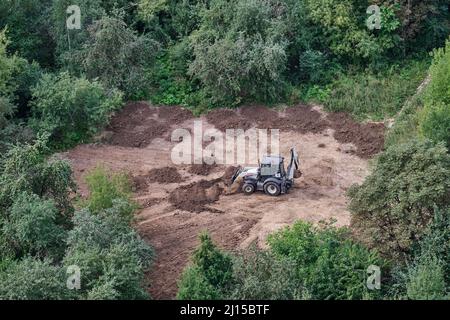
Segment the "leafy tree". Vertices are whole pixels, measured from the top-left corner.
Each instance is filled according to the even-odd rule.
[[[397,32],[403,43],[402,46],[409,51],[417,51],[417,48],[427,51],[441,45],[445,40],[450,30],[450,12],[448,6],[448,1],[444,0],[376,0],[375,3],[384,6],[393,8],[400,22],[399,28]]]
[[[12,42],[9,48],[10,52],[16,52],[29,61],[36,61],[43,66],[50,67],[54,65],[54,55],[55,45],[51,35],[50,8],[52,0],[4,0],[0,5],[0,29],[8,26],[9,36]]]
[[[58,220],[67,224],[73,209],[70,200],[69,194],[75,190],[75,184],[72,178],[72,171],[69,164],[65,161],[52,159],[47,159],[46,154],[47,150],[45,137],[41,137],[33,144],[17,145],[10,149],[0,163],[0,210],[7,210],[23,192],[35,194],[41,198],[53,200],[60,214]]]
[[[34,194],[22,193],[15,201],[11,208],[8,217],[4,222],[1,231],[1,235],[4,241],[8,246],[9,251],[20,257],[20,256],[29,255],[41,257],[51,257],[55,258],[60,257],[64,249],[65,231],[63,227],[57,224],[58,216],[59,213],[52,200],[43,200]]]
[[[6,36],[6,29],[0,31],[0,97],[11,99],[14,97],[14,92],[17,88],[13,78],[15,72],[17,71],[19,63],[22,61],[18,56],[14,55],[9,55],[7,52],[7,48],[10,44],[10,40]]]
[[[333,53],[343,61],[350,59],[358,61],[370,61],[384,55],[386,51],[396,46],[398,40],[395,36],[395,31],[400,24],[390,7],[384,7],[382,13],[383,25],[381,30],[377,32],[371,32],[367,27],[365,22],[367,18],[366,11],[369,5],[368,1],[361,1],[347,0],[343,1],[327,0],[306,0],[305,3],[309,11],[308,15],[311,21],[321,27],[321,38],[325,40]]]
[[[53,0],[51,10],[52,34],[56,47],[56,56],[59,64],[64,65],[67,61],[67,57],[71,55],[72,51],[80,49],[88,38],[88,27],[105,15],[106,13],[102,5],[102,0]],[[68,17],[67,8],[72,5],[76,5],[79,6],[81,13],[81,29],[68,30],[66,23]]]
[[[213,243],[211,237],[204,232],[200,237],[201,244],[195,251],[192,257],[192,263],[184,272],[179,283],[178,299],[220,299],[224,297],[225,293],[231,285],[233,280],[232,269],[232,262],[231,257],[219,250]]]
[[[125,299],[141,299],[146,298],[147,294],[143,286],[144,282],[144,273],[148,268],[153,256],[153,251],[137,234],[130,226],[128,220],[124,220],[121,210],[123,206],[119,203],[115,203],[113,207],[100,213],[94,215],[87,210],[83,210],[76,213],[73,220],[74,227],[69,233],[67,242],[68,246],[64,260],[64,265],[78,265],[81,270],[81,289],[78,293],[79,298],[88,297],[92,298]]]
[[[421,238],[433,215],[434,206],[443,207],[449,204],[450,180],[450,157],[442,144],[434,145],[430,142],[414,140],[404,144],[392,146],[379,156],[373,171],[361,186],[353,186],[349,191],[350,200],[349,208],[352,214],[352,225],[361,238],[371,246],[377,248],[384,254],[397,257],[407,254],[410,250],[412,244]]]
[[[138,36],[135,31],[129,28],[123,20],[119,17],[109,17],[105,16],[92,24],[89,28],[89,35],[83,47],[72,56],[72,64],[77,64],[81,63],[82,69],[90,80],[97,78],[105,85],[109,88],[118,88],[124,91],[129,97],[144,94],[147,89],[148,84],[145,80],[145,67],[150,65],[156,55],[158,48],[158,43],[146,35]]]
[[[276,27],[281,15],[276,3],[272,1],[244,0],[227,1],[217,0],[212,2],[209,9],[202,11],[200,28],[191,35],[191,43],[193,50],[194,59],[189,67],[189,74],[200,81],[212,105],[222,104],[237,105],[244,99],[252,99],[269,101],[281,96],[283,92],[283,73],[286,63],[286,44],[282,35]]]
[[[40,260],[28,257],[18,261],[12,261],[5,269],[0,271],[0,299],[17,300],[51,300],[70,299],[71,293],[66,287],[66,281],[65,272],[59,267],[53,265],[49,259]]]
[[[308,298],[308,294],[304,288],[302,282],[297,278],[296,264],[292,261],[283,257],[278,257],[269,251],[259,249],[254,246],[235,257],[233,261],[233,274],[235,281],[229,297],[240,300],[282,300],[303,299]]]
[[[376,265],[382,268],[386,264],[374,251],[370,251],[361,245],[352,241],[349,237],[348,230],[335,228],[327,224],[319,228],[309,223],[299,221],[292,226],[284,229],[269,236],[268,242],[272,250],[276,255],[289,258],[294,261],[298,278],[302,281],[305,288],[310,295],[312,299],[361,299],[377,297],[378,292],[369,292],[366,286],[367,268],[371,265]]]
[[[98,130],[98,126],[106,125],[113,111],[117,110],[122,104],[122,94],[116,90],[108,91],[97,81],[90,81],[84,78],[77,78],[70,76],[66,71],[57,75],[49,74],[44,76],[37,86],[32,91],[33,98],[32,107],[33,118],[31,122],[32,127],[39,131],[47,132],[51,134],[51,141],[64,146],[79,142],[89,137]]]

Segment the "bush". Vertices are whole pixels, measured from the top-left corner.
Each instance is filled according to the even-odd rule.
[[[228,289],[231,285],[232,279],[232,262],[231,257],[219,250],[213,243],[208,234],[200,234],[201,245],[194,251],[191,264],[184,272],[179,283],[179,289],[177,298],[182,300],[207,299],[220,299],[224,297]]]
[[[229,296],[231,299],[244,300],[282,300],[303,299],[308,298],[308,294],[304,288],[302,283],[297,276],[296,264],[289,259],[282,257],[278,257],[269,251],[263,250],[253,247],[236,256],[233,261],[233,269],[234,285]]]
[[[434,207],[446,207],[450,202],[448,195],[450,191],[450,158],[445,147],[441,144],[436,146],[430,142],[414,140],[404,144],[391,146],[379,156],[373,171],[360,186],[353,186],[349,191],[350,200],[349,208],[352,214],[352,225],[362,240],[389,256],[400,257],[410,252],[411,245],[422,237],[425,230],[433,215]]]
[[[441,300],[446,298],[446,292],[445,275],[446,271],[441,261],[435,257],[431,256],[422,256],[417,263],[408,269],[406,289],[407,291],[407,298],[415,300]]]
[[[9,212],[8,218],[1,229],[1,235],[8,248],[6,250],[12,253],[17,257],[29,255],[40,257],[47,257],[56,258],[61,257],[64,250],[64,243],[66,232],[63,227],[57,224],[58,216],[59,213],[52,200],[43,200],[34,194],[22,193],[15,201]]]
[[[361,299],[377,297],[378,293],[369,291],[366,286],[367,268],[371,265],[376,265],[383,269],[385,263],[374,251],[370,251],[361,245],[350,240],[347,229],[340,229],[327,225],[318,228],[309,223],[299,221],[292,226],[284,229],[269,236],[268,242],[272,251],[278,256],[290,258],[294,261],[298,279],[303,282],[303,285],[312,299]]]
[[[66,287],[66,280],[64,271],[60,268],[53,265],[51,261],[46,259],[42,261],[28,257],[21,260],[12,262],[5,270],[0,270],[0,299],[17,300],[57,300],[70,298],[71,293]]]
[[[98,126],[102,126],[106,125],[112,112],[122,106],[122,95],[117,91],[108,92],[101,84],[96,81],[90,81],[83,78],[74,78],[65,72],[57,75],[45,75],[36,87],[32,90],[33,99],[32,106],[33,118],[30,124],[37,130],[51,133],[51,141],[58,145],[69,146],[82,141],[90,136],[98,130]]]
[[[48,150],[46,146],[46,137],[41,137],[33,144],[18,145],[11,148],[0,162],[0,210],[7,210],[23,192],[34,194],[42,198],[53,200],[59,212],[58,221],[67,223],[71,216],[73,209],[70,200],[69,194],[75,190],[75,184],[72,178],[72,171],[69,164],[65,161],[52,159],[47,159],[45,154]]]
[[[85,178],[88,186],[90,197],[82,204],[89,209],[89,211],[95,214],[113,207],[116,202],[120,201],[129,206],[121,208],[125,218],[131,219],[135,207],[131,200],[131,188],[128,175],[124,173],[108,174],[104,167],[99,166],[91,171]]]
[[[450,151],[450,104],[446,105],[443,103],[436,103],[434,106],[426,105],[423,110],[421,114],[420,123],[420,131],[423,136],[435,142],[444,142]]]
[[[137,234],[123,218],[123,214],[119,206],[94,215],[87,210],[83,210],[76,213],[73,221],[74,227],[69,233],[67,242],[68,246],[64,260],[64,266],[77,265],[81,271],[81,290],[76,292],[80,298],[141,299],[148,297],[144,285],[144,272],[149,268],[153,255],[153,251]]]

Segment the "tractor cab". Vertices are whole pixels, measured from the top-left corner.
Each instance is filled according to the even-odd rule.
[[[274,177],[280,178],[285,176],[286,174],[285,168],[284,165],[284,157],[278,156],[264,156],[262,160],[261,160],[259,173],[260,173],[261,180],[266,180],[267,178]]]

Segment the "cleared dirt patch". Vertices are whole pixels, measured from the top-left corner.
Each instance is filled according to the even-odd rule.
[[[148,275],[150,283],[149,292],[154,299],[171,299],[175,297],[180,274],[189,261],[190,254],[198,244],[198,233],[207,230],[219,246],[231,251],[244,248],[254,242],[263,247],[269,234],[300,219],[316,223],[324,219],[335,218],[338,225],[347,225],[349,221],[346,192],[352,184],[362,182],[369,170],[366,157],[379,151],[384,128],[378,124],[356,124],[352,119],[336,115],[328,115],[319,109],[305,106],[290,107],[283,111],[271,109],[266,110],[259,106],[245,107],[236,110],[226,109],[216,110],[195,120],[202,121],[205,128],[215,127],[221,130],[232,128],[246,129],[255,127],[280,128],[280,153],[288,158],[290,147],[295,146],[299,154],[302,177],[295,180],[295,184],[288,194],[277,197],[270,197],[260,192],[247,196],[242,194],[226,195],[224,191],[228,182],[236,170],[236,166],[198,166],[174,165],[171,161],[171,150],[176,145],[167,138],[173,128],[185,128],[192,131],[194,119],[180,107],[153,107],[141,103],[129,105],[112,119],[109,130],[112,134],[112,143],[81,145],[61,155],[71,163],[82,196],[88,196],[84,176],[100,163],[113,171],[129,171],[134,178],[135,186],[135,198],[143,209],[136,215],[136,227],[142,237],[154,247],[157,255],[152,271]],[[249,163],[238,163],[245,166]]]
[[[175,208],[191,212],[195,212],[198,213],[207,211],[221,213],[222,211],[208,207],[207,205],[218,201],[224,189],[219,185],[220,179],[214,180],[201,180],[197,182],[194,182],[186,186],[179,187],[171,193],[168,199],[169,201]]]

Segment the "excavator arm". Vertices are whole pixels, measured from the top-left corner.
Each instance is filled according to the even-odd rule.
[[[293,180],[296,176],[296,172],[299,172],[299,163],[298,154],[294,146],[290,151],[291,155],[291,159],[287,169],[287,179],[289,180]]]

